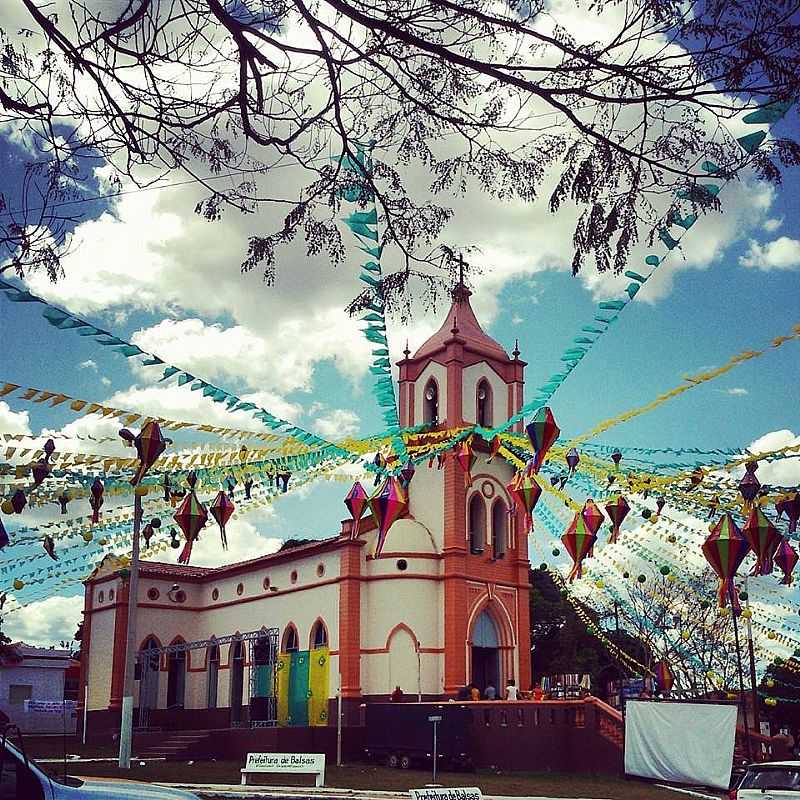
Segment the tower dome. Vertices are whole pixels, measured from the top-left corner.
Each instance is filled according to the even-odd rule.
[[[509,361],[510,359],[503,347],[483,330],[475,315],[469,300],[471,293],[464,284],[459,283],[452,292],[453,301],[450,309],[440,329],[435,333],[414,353],[413,360],[430,357],[446,347],[446,342],[456,336],[463,341],[464,348],[478,354],[484,355],[494,359]]]

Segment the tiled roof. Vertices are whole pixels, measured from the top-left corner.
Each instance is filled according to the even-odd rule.
[[[229,571],[234,571],[246,566],[262,563],[268,563],[273,560],[299,557],[310,554],[324,546],[328,546],[340,538],[336,536],[311,542],[287,550],[264,554],[256,557],[213,568],[148,561],[141,561],[142,571],[150,575],[162,575],[168,577],[201,578],[209,576],[223,575]]]

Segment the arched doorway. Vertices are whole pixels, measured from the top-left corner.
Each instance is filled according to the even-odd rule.
[[[230,669],[230,694],[231,724],[237,724],[241,722],[242,718],[242,700],[244,684],[244,671],[245,649],[242,641],[238,640],[231,644],[232,655]]]
[[[183,709],[185,701],[186,657],[186,651],[182,650],[168,655],[167,707],[169,709]]]
[[[500,665],[499,634],[496,625],[488,611],[484,609],[477,617],[473,626],[471,641],[472,669],[471,682],[483,693],[486,687],[491,683],[498,691],[500,697]]]
[[[160,645],[154,637],[148,637],[142,646],[140,660],[137,671],[140,679],[139,688],[139,719],[138,723],[140,727],[149,727],[149,711],[158,707],[160,655],[158,649]]]

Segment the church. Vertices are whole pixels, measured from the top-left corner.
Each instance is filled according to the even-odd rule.
[[[456,459],[420,463],[410,484],[408,512],[393,524],[379,558],[371,558],[376,530],[364,519],[357,539],[351,536],[352,520],[343,521],[336,535],[288,550],[216,568],[149,562],[141,562],[135,628],[142,656],[137,666],[135,700],[138,725],[210,729],[248,725],[260,718],[281,724],[320,725],[336,718],[332,708],[340,693],[345,716],[366,701],[385,699],[399,686],[407,698],[431,700],[455,697],[465,685],[504,687],[510,679],[526,690],[531,681],[528,550],[524,523],[506,490],[514,469],[500,458],[492,459],[485,443],[476,437],[471,486]],[[461,283],[454,289],[452,305],[441,328],[412,355],[407,349],[399,366],[399,414],[402,427],[426,424],[449,429],[473,422],[491,428],[518,412],[523,403],[524,367],[516,348],[511,356],[483,331],[470,305],[470,292]],[[85,698],[90,734],[113,730],[120,717],[127,629],[128,584],[121,566],[108,557],[85,582],[81,699]],[[263,685],[266,663],[276,663],[274,688]],[[308,709],[292,706],[291,694],[299,688]],[[271,713],[259,713],[259,699],[276,705]]]

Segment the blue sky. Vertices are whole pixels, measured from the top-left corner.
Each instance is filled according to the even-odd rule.
[[[381,429],[362,341],[342,311],[347,300],[357,292],[357,249],[348,263],[337,268],[303,256],[301,247],[289,253],[275,288],[264,287],[257,275],[241,276],[238,269],[245,238],[243,221],[230,217],[216,227],[193,217],[191,188],[132,194],[111,205],[88,204],[86,221],[76,230],[77,247],[65,263],[68,279],[55,287],[34,278],[33,290],[123,338],[135,340],[169,360],[238,393],[261,392],[266,407],[328,437],[345,430],[364,435]],[[664,278],[649,297],[644,290],[568,378],[551,405],[564,436],[579,435],[603,419],[646,403],[682,382],[682,376],[718,366],[742,350],[762,347],[800,322],[800,230],[798,207],[800,176],[795,171],[774,192],[749,181],[726,189],[722,196],[724,213],[700,219],[660,271]],[[560,354],[595,314],[596,301],[612,294],[591,290],[589,276],[572,277],[565,268],[571,257],[569,220],[553,220],[540,208],[505,207],[482,197],[473,201],[499,224],[497,231],[482,224],[469,205],[450,233],[459,243],[478,245],[484,273],[476,282],[473,303],[488,332],[509,350],[518,338],[531,390],[560,368]],[[800,352],[792,342],[611,431],[597,441],[630,446],[743,447],[770,432],[784,430],[799,434]],[[132,370],[129,362],[80,337],[48,326],[35,305],[1,302],[0,307],[0,379],[127,407],[159,376]],[[279,501],[271,514],[260,514],[238,530],[238,543],[227,558],[247,557],[291,536],[319,537],[335,534],[344,513],[342,484],[324,484]],[[0,430],[26,424],[34,434],[44,427],[87,432],[92,425],[66,413],[10,400],[10,410],[0,405]],[[161,386],[155,408],[143,400],[142,411],[204,421],[210,408],[186,389]],[[408,330],[393,322],[389,332],[396,353],[408,337],[413,351],[438,326],[446,308],[418,316]],[[21,152],[0,136],[1,188],[12,205]],[[103,189],[102,176],[88,176],[87,190]],[[629,268],[645,271],[640,261]]]

